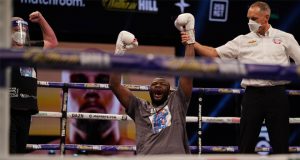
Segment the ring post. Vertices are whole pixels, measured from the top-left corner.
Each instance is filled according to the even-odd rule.
[[[11,68],[9,67],[3,67],[0,61],[0,116],[0,143],[1,141],[0,150],[0,159],[5,158],[9,156],[9,123],[10,115],[9,94],[10,79],[11,73]],[[13,10],[12,5],[13,4],[12,0],[0,0],[0,48],[10,48],[11,44],[11,19]]]
[[[10,128],[9,130],[10,120],[9,122],[10,116],[10,106],[9,91],[11,72],[11,68],[9,67],[4,68],[6,69],[0,68],[0,113],[0,127],[1,125],[0,133],[0,140],[2,143],[0,146],[0,160],[2,156],[6,158],[9,154],[9,134]]]
[[[199,127],[198,128],[198,150],[199,156],[202,152],[202,139],[201,141],[202,133],[202,109],[203,101],[202,103],[203,97],[203,93],[199,93],[199,99],[198,97],[199,105],[198,120]]]
[[[65,148],[66,134],[67,118],[67,112],[68,96],[68,87],[64,86],[63,89],[62,106],[61,110],[62,114],[61,120],[60,123],[61,132],[60,137],[61,135],[60,146],[60,154],[63,155],[65,154]]]

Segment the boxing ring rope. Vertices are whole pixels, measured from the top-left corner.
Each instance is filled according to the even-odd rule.
[[[38,81],[38,87],[57,88],[63,88],[63,103],[62,112],[49,112],[41,111],[33,117],[46,118],[64,118],[64,120],[61,120],[61,144],[28,144],[26,148],[33,150],[61,150],[60,154],[65,154],[65,150],[75,150],[98,151],[135,151],[137,146],[131,145],[96,145],[74,144],[65,144],[66,120],[67,118],[82,119],[110,120],[127,121],[133,121],[130,117],[126,115],[112,114],[90,113],[68,112],[66,111],[68,91],[69,88],[84,89],[95,89],[108,90],[110,89],[108,84],[92,83],[66,83],[58,82]],[[198,150],[199,153],[206,152],[206,153],[213,152],[231,152],[233,153],[238,151],[238,146],[201,146],[201,133],[202,135],[201,126],[202,122],[205,123],[216,123],[237,124],[241,121],[239,117],[206,117],[201,115],[202,99],[200,95],[199,102],[199,113],[198,117],[187,116],[186,119],[187,122],[199,122],[199,146],[190,146],[190,150]],[[207,95],[234,94],[243,94],[245,89],[218,88],[193,88],[193,92],[195,92]],[[124,84],[124,86],[131,90],[136,91],[149,91],[149,85],[136,85]],[[286,94],[294,96],[300,96],[300,90],[286,90]],[[290,146],[289,149],[290,152],[300,152],[300,146]],[[258,152],[266,152],[270,151],[270,148],[266,147],[257,147],[256,150]],[[300,123],[300,118],[290,118],[289,120],[291,124],[295,124]],[[174,91],[174,88],[170,89]]]
[[[130,54],[120,56],[107,53],[87,51],[71,51],[54,49],[56,50],[44,50],[40,48],[29,48],[27,49],[0,49],[0,62],[2,68],[9,66],[35,65],[39,68],[66,69],[96,70],[111,71],[116,71],[124,73],[131,73],[148,74],[171,76],[176,76],[180,75],[189,76],[200,78],[229,79],[251,78],[256,79],[283,80],[287,80],[300,81],[300,66],[296,65],[283,66],[279,65],[247,64],[241,63],[237,61],[222,61],[219,59],[200,58],[190,59],[162,56],[155,56],[150,54],[146,56],[142,55]]]
[[[67,118],[84,119],[104,120],[119,120],[117,121],[126,120],[132,120],[129,116],[125,115],[113,114],[90,113],[72,112],[68,112],[67,114]],[[217,123],[224,124],[222,123],[229,124],[239,124],[240,120],[240,118],[238,117],[210,117],[202,116],[202,122],[207,123]],[[38,114],[34,115],[33,116],[33,117],[44,118],[60,118],[62,117],[62,113],[60,112],[50,112],[40,111]],[[188,122],[198,122],[198,117],[188,116],[186,118],[187,123]],[[289,118],[290,125],[291,124],[300,124],[300,118]]]
[[[158,57],[151,55],[144,56],[138,55],[130,55],[118,56],[106,53],[59,50],[43,50],[39,48],[31,48],[29,49],[0,49],[0,62],[1,68],[5,68],[8,66],[35,65],[39,68],[65,69],[98,70],[100,69],[104,71],[116,71],[124,73],[155,74],[159,75],[163,74],[167,76],[176,76],[180,75],[187,76],[192,76],[198,78],[225,79],[232,79],[249,78],[258,79],[281,80],[286,80],[299,81],[300,71],[300,66],[294,65],[287,66],[273,65],[243,64],[236,61],[225,62],[217,59],[189,59],[170,57]],[[67,99],[65,95],[63,97],[61,115],[61,124],[62,130],[61,137],[65,136],[65,124],[67,117],[67,113],[66,109]],[[59,147],[62,153],[63,154],[67,145],[62,139]],[[198,119],[200,129],[203,118],[205,117],[201,117],[201,108],[199,112],[200,117]],[[199,153],[206,148],[199,143],[200,148]],[[225,148],[224,149],[231,151],[236,149],[233,147]],[[200,102],[199,108],[202,106]]]

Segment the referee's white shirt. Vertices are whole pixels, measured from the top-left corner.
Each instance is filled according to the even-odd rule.
[[[218,54],[220,58],[225,59],[231,59],[233,58],[238,60],[242,63],[255,64],[264,64],[281,65],[286,66],[290,64],[289,56],[294,60],[296,64],[300,64],[300,47],[298,43],[295,39],[293,35],[279,30],[271,27],[269,29],[266,33],[265,36],[259,35],[253,32],[251,32],[245,35],[240,35],[234,39],[221,46],[216,49]],[[247,86],[258,86],[256,87],[265,86],[272,86],[286,84],[290,82],[286,81],[273,81],[269,80],[247,79],[242,79],[241,86],[245,88]]]

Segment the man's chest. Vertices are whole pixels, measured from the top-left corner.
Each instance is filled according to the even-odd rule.
[[[262,38],[251,38],[241,41],[240,46],[240,50],[239,58],[242,62],[249,63],[268,63],[273,64],[277,62],[279,60],[286,59],[287,57],[285,53],[285,50],[284,39],[279,37],[266,37]]]

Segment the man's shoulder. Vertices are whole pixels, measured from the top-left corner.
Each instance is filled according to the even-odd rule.
[[[279,36],[277,35],[286,36],[292,36],[292,34],[281,30],[280,29],[272,28],[274,35]]]
[[[175,89],[177,90],[172,91],[169,95],[169,100],[172,101],[176,100],[180,97],[183,96],[185,96],[183,92],[182,87],[179,86]]]
[[[144,99],[137,97],[134,99],[136,100],[136,104],[141,107],[148,108],[148,106],[151,106],[151,103],[148,101]],[[138,106],[137,108],[139,108]]]
[[[251,38],[255,37],[255,34],[252,32],[248,32],[250,33],[238,35],[236,38],[248,39]]]
[[[243,34],[239,35],[234,38],[233,40],[236,41],[240,41],[252,39],[255,37],[253,33],[249,32],[251,33]]]

